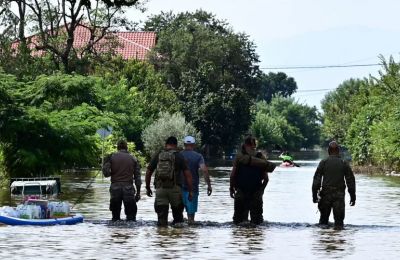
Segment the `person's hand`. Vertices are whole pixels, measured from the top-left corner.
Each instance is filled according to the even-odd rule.
[[[152,191],[150,187],[146,187],[146,194],[148,197],[152,197],[153,192]]]
[[[135,201],[138,202],[141,198],[140,194],[138,192],[135,196]]]
[[[354,194],[350,194],[350,206],[355,206],[356,199],[356,195]]]
[[[235,194],[236,192],[234,188],[232,187],[230,187],[230,196],[231,198],[235,198]]]
[[[313,194],[313,203],[318,203],[319,202],[319,198],[318,198],[317,194]]]
[[[190,191],[188,195],[188,200],[191,201],[192,201],[193,197],[193,193]]]
[[[210,196],[212,193],[212,189],[211,185],[208,185],[207,191],[207,195]]]

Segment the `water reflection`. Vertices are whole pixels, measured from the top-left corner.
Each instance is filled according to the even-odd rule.
[[[355,249],[354,244],[354,230],[343,230],[337,231],[330,228],[316,228],[313,233],[313,237],[315,238],[313,245],[313,250],[316,254],[328,257],[340,258],[348,256],[353,254]]]
[[[155,227],[156,234],[152,245],[153,248],[157,248],[157,258],[166,259],[172,259],[176,258],[183,257],[189,253],[193,253],[198,252],[198,233],[195,228],[181,227],[183,228],[165,227]]]
[[[240,252],[247,255],[256,254],[262,253],[265,249],[264,240],[265,242],[265,234],[266,230],[258,227],[250,228],[244,227],[232,228],[232,246],[239,249],[239,253]]]

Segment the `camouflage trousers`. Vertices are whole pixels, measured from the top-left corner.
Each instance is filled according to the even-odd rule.
[[[330,214],[333,209],[334,222],[336,226],[343,226],[343,222],[345,217],[345,192],[341,190],[335,189],[325,189],[320,192],[320,196],[321,198],[318,204],[318,206],[320,213],[320,217],[319,224],[328,224]]]
[[[234,200],[234,213],[233,220],[236,225],[244,221],[248,221],[248,216],[250,212],[250,218],[252,223],[257,224],[261,224],[263,221],[263,191],[259,190],[252,192],[244,192],[240,190],[237,190]]]
[[[123,201],[126,217],[127,215],[127,220],[135,220],[137,212],[137,207],[135,199],[135,190],[132,184],[127,182],[117,182],[111,184],[110,189],[110,211],[112,211],[113,216],[113,220],[117,220],[120,218],[120,214],[122,203]]]
[[[162,187],[156,189],[155,204],[154,203],[155,210],[158,216],[158,225],[163,226],[167,225],[168,221],[168,217],[169,205],[171,205],[171,209],[173,217],[173,223],[179,223],[183,222],[183,215],[184,207],[183,203],[181,187],[177,185],[171,188],[166,188]]]

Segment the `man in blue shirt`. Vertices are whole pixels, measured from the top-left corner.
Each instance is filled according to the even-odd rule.
[[[208,186],[207,191],[208,196],[210,196],[212,192],[212,189],[208,169],[205,163],[204,158],[201,154],[194,151],[195,147],[195,138],[191,136],[186,136],[184,139],[184,149],[181,153],[187,162],[187,163],[192,174],[192,180],[193,196],[192,201],[187,200],[188,189],[186,184],[184,181],[182,186],[184,197],[183,195],[183,199],[188,218],[188,223],[193,224],[194,222],[195,212],[196,214],[198,206],[199,186],[199,169],[203,171],[204,178]]]

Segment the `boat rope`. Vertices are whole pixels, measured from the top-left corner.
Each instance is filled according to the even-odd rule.
[[[93,183],[97,177],[102,171],[103,170],[99,170],[96,174],[96,175],[91,178],[88,184],[84,190],[82,191],[80,195],[75,201],[70,208],[71,209],[72,209],[77,205],[81,203],[83,200],[85,194],[86,196],[86,192]]]

